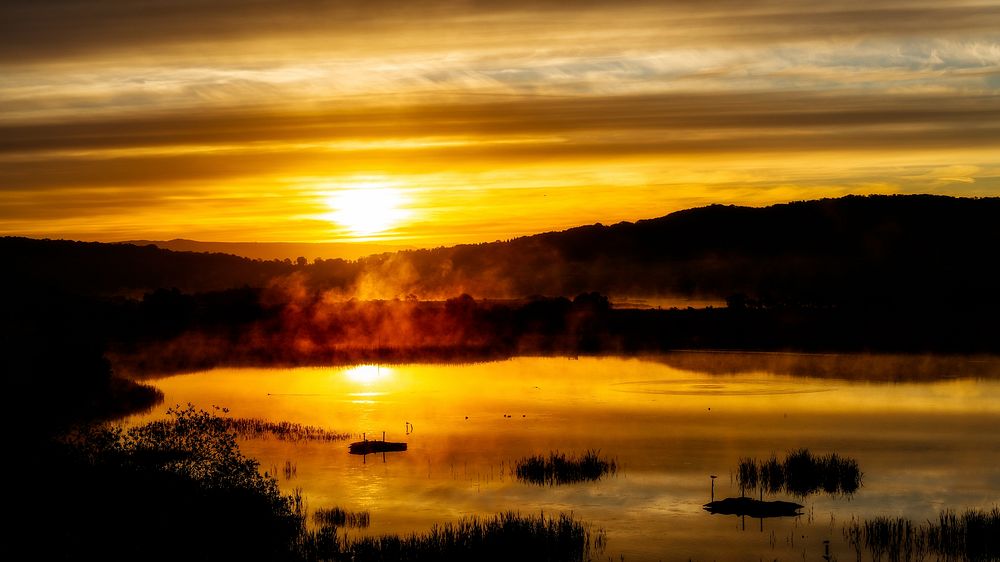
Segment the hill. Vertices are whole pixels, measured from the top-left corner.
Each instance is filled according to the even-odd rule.
[[[499,242],[380,254],[356,260],[264,261],[217,253],[176,252],[148,246],[7,238],[0,239],[0,257],[8,267],[5,282],[94,294],[131,294],[170,286],[191,292],[247,286],[263,287],[277,280],[293,279],[312,291],[331,291],[346,298],[444,298],[466,293],[478,298],[511,298],[537,294],[570,296],[591,291],[617,296],[668,296],[735,297],[739,303],[767,305],[818,305],[928,302],[966,304],[994,300],[999,281],[996,250],[1000,245],[1000,200],[918,195],[910,196],[858,196],[783,204],[762,208],[717,205],[677,212],[660,218],[607,226],[598,224]]]
[[[152,245],[165,250],[210,253],[222,253],[260,260],[290,259],[294,261],[301,256],[312,262],[315,258],[352,260],[375,254],[411,249],[412,247],[388,244],[336,242],[330,243],[243,242],[212,242],[183,239],[174,239],[166,241],[134,240],[122,242],[139,246]]]
[[[473,295],[520,296],[534,293],[571,295],[590,290],[612,295],[693,295],[723,297],[741,293],[759,301],[835,304],[849,301],[975,300],[992,298],[999,281],[996,255],[1000,242],[1000,198],[974,199],[921,195],[917,196],[859,196],[790,203],[761,208],[716,205],[678,212],[656,219],[606,226],[598,224],[495,243],[405,252],[367,258],[361,261],[374,280],[393,284],[396,294],[455,294],[456,288]]]
[[[52,291],[88,295],[137,295],[160,288],[177,288],[189,292],[196,292],[234,288],[247,285],[258,287],[266,285],[271,279],[292,273],[296,266],[290,262],[252,260],[231,255],[216,253],[176,252],[160,249],[152,245],[113,244],[92,242],[5,237],[0,239],[0,259],[8,273],[1,282],[8,288],[26,288],[32,291]]]

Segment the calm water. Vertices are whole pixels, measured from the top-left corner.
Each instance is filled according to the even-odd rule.
[[[923,372],[919,382],[873,382],[907,375],[907,365],[895,365],[890,376],[863,358],[848,361],[849,371],[831,379],[824,358],[811,357],[808,368],[826,374],[821,378],[802,375],[803,368],[784,369],[787,359],[760,362],[760,356],[699,354],[655,359],[609,358],[521,358],[487,364],[372,366],[286,369],[222,369],[154,380],[166,395],[166,404],[190,402],[207,409],[212,405],[229,407],[233,416],[293,421],[342,431],[408,442],[407,452],[363,457],[347,454],[347,442],[297,444],[273,440],[242,440],[242,451],[260,461],[262,470],[294,462],[297,474],[288,480],[277,470],[283,490],[301,488],[311,508],[339,506],[348,510],[370,510],[371,528],[350,533],[412,532],[470,514],[489,514],[512,509],[524,512],[566,512],[607,531],[607,558],[633,560],[820,560],[827,539],[839,560],[854,560],[854,552],[842,539],[842,525],[854,518],[899,514],[919,521],[936,517],[940,508],[992,507],[1000,496],[1000,384],[992,365],[975,365],[976,376],[941,379]],[[701,506],[710,500],[710,474],[717,474],[716,498],[739,495],[732,474],[741,456],[765,457],[803,446],[819,454],[834,452],[856,458],[864,473],[864,487],[851,498],[776,496],[806,505],[801,517],[764,520],[707,514]],[[511,463],[520,457],[557,450],[573,454],[592,448],[618,460],[619,474],[597,482],[551,487],[523,484],[510,476]],[[724,362],[725,369],[696,367]],[[843,357],[828,360],[844,367]]]

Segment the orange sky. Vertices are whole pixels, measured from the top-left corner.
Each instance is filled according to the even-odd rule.
[[[1000,194],[1000,2],[874,0],[837,2],[641,0],[571,2],[512,0],[325,2],[321,0],[34,1],[9,0],[0,11],[0,234],[102,240],[187,238],[220,241],[373,241],[418,246],[487,241],[576,225],[655,217],[683,208],[719,202],[755,205],[852,193]]]

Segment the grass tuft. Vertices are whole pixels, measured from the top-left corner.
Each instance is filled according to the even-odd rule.
[[[618,469],[616,460],[600,457],[600,450],[589,450],[579,457],[566,455],[557,451],[550,453],[548,457],[538,455],[520,459],[514,463],[514,474],[520,480],[534,484],[543,485],[558,485],[589,481],[596,481],[609,474],[615,474]]]
[[[315,511],[313,515],[314,521],[320,525],[326,527],[340,527],[367,528],[370,524],[370,515],[368,511],[354,512],[348,512],[338,507],[328,509],[320,508]]]
[[[917,524],[906,518],[882,516],[862,521],[854,520],[844,526],[843,531],[844,537],[855,550],[858,560],[866,550],[873,560],[905,561],[920,560],[933,556],[938,559],[968,561],[977,560],[1000,560],[1000,508],[995,506],[990,510],[969,509],[960,514],[952,510],[945,510],[940,513],[937,522],[929,521]]]
[[[862,486],[863,475],[855,459],[841,456],[835,453],[818,456],[803,448],[788,453],[783,461],[779,461],[774,454],[765,462],[752,458],[740,458],[736,474],[742,495],[749,491],[760,491],[761,496],[765,493],[774,494],[784,491],[797,496],[804,497],[822,491],[832,495],[851,496]]]
[[[220,417],[226,428],[232,431],[241,438],[248,439],[274,439],[284,441],[340,441],[349,439],[352,435],[322,428],[285,421],[273,422],[256,418],[236,418]]]
[[[404,536],[388,535],[350,539],[338,535],[331,526],[307,533],[301,546],[302,558],[309,560],[375,560],[382,561],[393,560],[446,562],[474,560],[488,562],[506,562],[513,560],[547,562],[582,562],[603,551],[606,539],[603,529],[592,533],[589,527],[565,514],[554,517],[506,512],[488,517],[466,517],[457,522],[432,527],[429,532]]]

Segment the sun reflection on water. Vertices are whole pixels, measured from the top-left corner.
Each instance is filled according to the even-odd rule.
[[[371,511],[371,527],[357,534],[424,532],[436,524],[470,514],[487,515],[516,508],[526,512],[573,512],[589,523],[607,529],[612,551],[630,560],[657,560],[662,552],[684,551],[694,558],[737,559],[789,559],[806,550],[822,554],[826,538],[838,559],[854,558],[841,539],[841,522],[892,513],[919,521],[936,516],[940,506],[993,506],[1000,463],[1000,441],[995,430],[1000,418],[1000,379],[991,377],[890,382],[854,377],[791,376],[777,367],[761,366],[760,355],[690,355],[655,358],[582,357],[573,359],[534,357],[470,364],[372,364],[349,367],[304,367],[288,371],[269,369],[223,369],[156,380],[168,403],[222,404],[242,416],[300,423],[353,434],[352,440],[373,439],[407,443],[407,452],[357,457],[348,454],[347,444],[243,439],[240,449],[267,467],[291,460],[297,464],[296,480],[281,485],[301,488],[312,506]],[[803,446],[818,454],[838,453],[856,458],[865,474],[865,488],[849,500],[811,496],[804,520],[775,521],[747,522],[745,534],[729,520],[707,515],[701,506],[710,499],[709,474],[717,474],[716,499],[742,493],[726,476],[742,457],[765,458]],[[526,487],[510,477],[510,465],[519,458],[552,452],[580,453],[591,449],[615,457],[622,469],[620,476],[597,483],[555,489]],[[861,368],[873,361],[870,357],[807,358],[816,373],[843,372],[842,365]],[[149,419],[161,419],[163,410],[144,415]],[[701,361],[719,372],[695,368]]]

